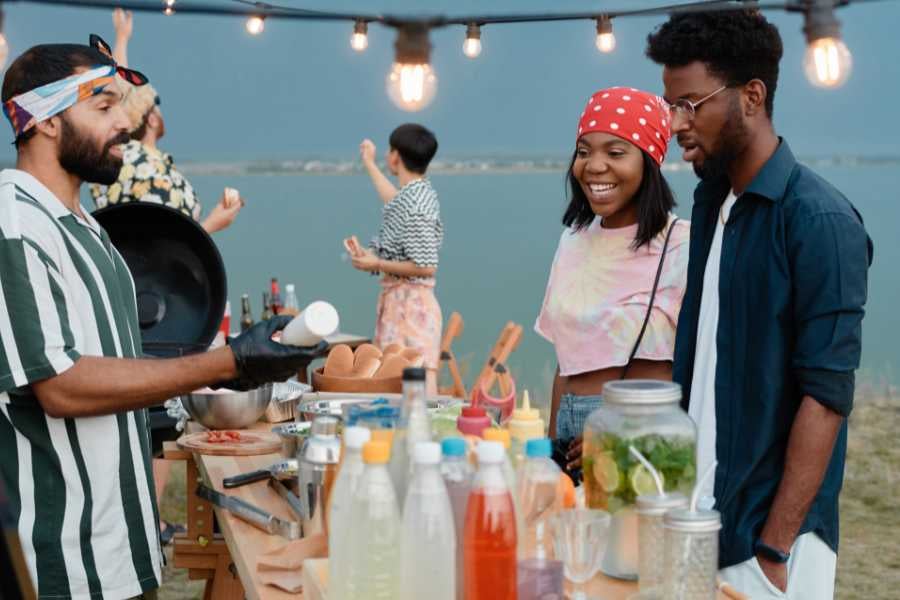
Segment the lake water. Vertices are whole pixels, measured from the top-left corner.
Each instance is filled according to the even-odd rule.
[[[432,181],[439,194],[446,233],[436,291],[446,319],[453,310],[464,316],[465,332],[454,344],[456,355],[463,364],[467,387],[507,320],[524,326],[523,342],[508,362],[520,388],[530,388],[541,404],[546,404],[556,360],[551,346],[532,331],[533,324],[541,303],[551,262],[561,230],[560,219],[565,202],[563,172],[540,172],[433,175]],[[261,294],[274,274],[282,284],[295,282],[301,304],[317,299],[327,299],[340,310],[343,331],[372,335],[378,290],[377,279],[352,269],[344,254],[341,240],[353,233],[366,242],[378,228],[381,204],[365,175],[353,173],[341,175],[297,175],[191,174],[190,178],[208,210],[226,184],[240,189],[248,203],[231,229],[214,236],[226,263],[233,318],[238,319],[241,293],[249,293],[255,319],[261,311]],[[900,337],[900,319],[892,312],[900,299],[900,279],[895,275],[900,261],[900,196],[900,168],[894,163],[861,165],[824,165],[816,169],[846,194],[862,214],[875,246],[875,261],[869,273],[869,300],[865,311],[862,365],[857,380],[878,385],[900,383],[894,345]],[[680,203],[677,213],[689,218],[695,178],[690,170],[666,173]]]

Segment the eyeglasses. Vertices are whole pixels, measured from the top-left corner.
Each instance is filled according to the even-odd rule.
[[[117,74],[123,79],[134,86],[141,86],[146,84],[150,81],[147,77],[138,71],[119,66],[114,62]],[[97,50],[106,57],[114,61],[112,51],[109,45],[99,36],[95,34],[90,34],[89,39],[89,45]]]
[[[705,102],[727,88],[727,86],[722,86],[716,90],[696,102],[692,102],[684,98],[680,99],[669,105],[670,117],[673,121],[676,116],[683,116],[689,121],[693,121],[695,117],[698,108]]]

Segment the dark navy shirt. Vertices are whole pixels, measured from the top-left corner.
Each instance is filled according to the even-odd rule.
[[[763,528],[784,471],[786,449],[794,418],[805,395],[846,417],[853,405],[854,371],[859,366],[862,322],[867,292],[867,273],[873,250],[859,214],[842,193],[795,158],[784,140],[734,205],[724,229],[719,280],[719,317],[716,338],[717,361],[715,374],[716,452],[718,463],[715,476],[716,509],[721,512],[720,565],[723,569],[753,557],[753,544]],[[684,409],[688,409],[695,359],[696,341],[705,267],[721,206],[732,188],[727,178],[703,182],[695,189],[687,285],[678,324],[673,378],[684,387]],[[836,552],[838,543],[838,496],[842,485],[847,439],[846,420],[840,431],[825,478],[799,533],[814,532]]]

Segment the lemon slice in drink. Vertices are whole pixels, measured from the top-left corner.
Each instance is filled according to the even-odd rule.
[[[631,468],[629,474],[629,482],[636,495],[649,495],[658,493],[654,479],[651,473],[641,463]],[[665,489],[665,480],[664,476],[660,471],[659,476],[664,489]]]
[[[594,457],[593,474],[598,483],[603,490],[608,493],[615,491],[619,487],[620,479],[620,473],[612,454],[608,452],[601,452]]]

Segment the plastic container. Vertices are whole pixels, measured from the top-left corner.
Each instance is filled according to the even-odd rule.
[[[416,444],[414,451],[414,471],[404,508],[401,547],[401,578],[400,600],[456,600],[456,535],[450,499],[440,470],[441,446],[433,441]]]
[[[441,472],[445,483],[452,508],[457,542],[456,555],[456,596],[458,600],[463,600],[463,538],[466,513],[474,471],[467,457],[468,448],[465,440],[459,437],[450,437],[443,440],[442,444],[443,460],[441,466]]]
[[[370,441],[363,446],[363,460],[366,466],[355,491],[350,517],[349,532],[346,544],[348,560],[345,566],[345,577],[339,591],[341,600],[394,600],[399,594],[399,548],[401,536],[401,523],[396,496],[387,467],[389,448],[384,442]]]
[[[467,508],[464,538],[464,596],[466,600],[515,600],[517,593],[516,521],[512,496],[502,470],[505,453],[501,443],[483,441],[477,446],[479,467],[475,477]]]
[[[457,420],[457,428],[460,433],[467,435],[471,435],[481,437],[484,430],[491,427],[492,423],[484,408],[478,407],[462,407],[460,415]]]
[[[342,571],[348,560],[346,543],[349,531],[350,515],[354,494],[365,467],[362,458],[362,448],[370,439],[370,430],[360,427],[347,427],[343,433],[344,451],[342,455],[342,463],[334,484],[330,498],[328,539],[329,547],[329,582],[343,582],[346,576]],[[343,598],[341,591],[336,588],[330,596],[335,600]]]
[[[390,471],[396,494],[402,511],[409,480],[412,472],[412,462],[410,458],[416,443],[432,441],[430,421],[426,403],[426,371],[422,368],[408,368],[403,370],[403,401],[400,418],[393,437],[391,454]]]
[[[563,598],[563,563],[553,559],[553,542],[548,520],[562,508],[559,481],[562,472],[552,459],[552,445],[548,438],[528,440],[526,447],[526,457],[517,473],[517,505],[520,509],[520,524],[522,533],[518,545],[518,600],[540,600],[546,598]]]
[[[663,520],[665,541],[664,546],[664,598],[676,598],[680,600],[715,600],[717,592],[716,580],[718,565],[718,546],[721,523],[720,514],[714,510],[701,510],[693,511],[682,509],[667,512]]]
[[[518,468],[525,456],[525,446],[528,440],[543,438],[545,434],[544,422],[541,418],[539,410],[531,408],[529,394],[527,390],[523,394],[522,406],[514,410],[510,419],[506,424],[511,437],[511,457],[514,467]]]
[[[678,492],[662,496],[658,494],[646,494],[638,497],[636,507],[638,518],[638,577],[641,600],[647,600],[654,598],[665,599],[663,591],[664,573],[664,550],[665,540],[663,523],[664,515],[671,510],[684,509],[688,508],[688,499]]]
[[[607,575],[625,579],[636,579],[638,572],[638,523],[634,508],[637,495],[657,492],[651,473],[627,450],[632,445],[646,457],[662,475],[665,492],[677,491],[689,495],[696,479],[696,429],[694,423],[680,407],[681,387],[676,383],[650,380],[620,380],[606,383],[603,388],[603,404],[588,417],[584,430],[583,465],[586,504],[590,508],[606,510],[612,515],[609,544],[601,568]]]

